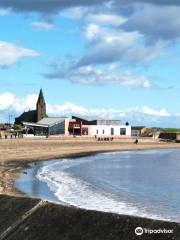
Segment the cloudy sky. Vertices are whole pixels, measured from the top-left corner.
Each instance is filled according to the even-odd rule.
[[[0,0],[0,95],[0,122],[8,121],[8,115],[12,115],[12,120],[22,112],[34,108],[39,90],[42,86],[47,103],[48,116],[69,116],[73,114],[98,118],[120,119],[124,122],[128,121],[133,125],[140,124],[154,126],[180,127],[180,108],[179,104],[180,78],[180,1],[176,0],[97,0],[33,0],[29,1],[21,0]]]

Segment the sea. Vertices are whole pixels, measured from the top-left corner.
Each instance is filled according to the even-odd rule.
[[[177,222],[180,222],[180,150],[176,149],[161,150],[132,151],[103,153],[79,158],[45,161],[31,164],[29,168],[23,171],[20,178],[16,181],[16,187],[21,191],[31,196],[49,200],[60,204],[71,205],[81,208],[106,212],[152,218]]]

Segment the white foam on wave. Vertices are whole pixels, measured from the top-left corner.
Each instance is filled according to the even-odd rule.
[[[37,176],[39,180],[47,183],[50,189],[60,201],[74,206],[86,209],[92,210],[96,210],[106,212],[110,212],[114,213],[132,215],[136,216],[147,217],[155,219],[159,219],[170,220],[161,216],[147,213],[146,209],[140,209],[136,206],[130,203],[124,202],[122,201],[114,195],[106,192],[91,184],[73,175],[67,171],[69,168],[78,164],[84,164],[84,160],[78,160],[65,160],[51,164],[43,167],[38,171]]]

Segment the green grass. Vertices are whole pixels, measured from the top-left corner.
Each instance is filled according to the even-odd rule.
[[[162,128],[161,130],[164,132],[171,133],[180,133],[180,128]]]

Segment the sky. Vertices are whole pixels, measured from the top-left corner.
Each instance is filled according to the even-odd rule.
[[[24,111],[35,109],[37,98],[40,89],[42,87],[47,104],[47,112],[49,116],[69,116],[74,115],[102,119],[118,119],[123,122],[128,122],[132,125],[142,125],[158,127],[180,127],[180,108],[179,103],[180,81],[180,1],[176,0],[114,0],[110,1],[100,0],[33,0],[29,1],[21,0],[0,0],[0,122],[7,122],[10,114],[12,121]]]

